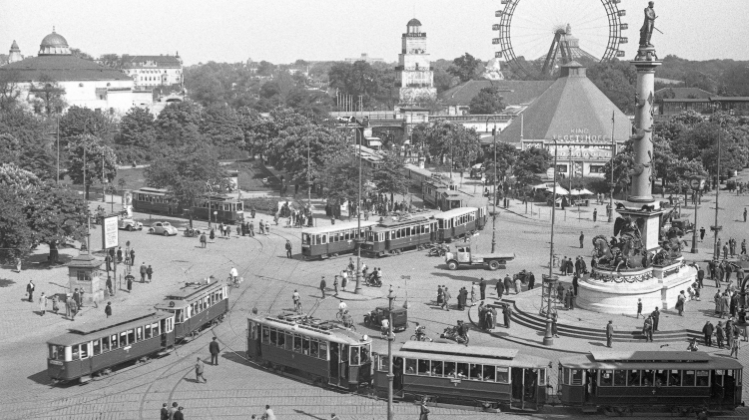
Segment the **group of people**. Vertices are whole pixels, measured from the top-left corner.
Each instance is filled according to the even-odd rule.
[[[123,263],[123,262],[127,265],[133,266],[135,261],[135,252],[134,247],[132,248],[128,247],[123,253],[122,247],[117,247],[116,251],[113,246],[109,250],[105,257],[105,264],[107,272],[112,270],[112,265],[115,261],[119,264]]]
[[[731,317],[726,322],[724,326],[721,320],[715,326],[708,320],[702,330],[704,337],[704,346],[713,346],[713,334],[715,337],[715,343],[719,349],[724,349],[724,341],[727,347],[731,350],[730,356],[738,357],[742,332],[740,327],[737,324],[735,318]],[[743,341],[749,341],[747,337],[747,328],[745,325],[744,330],[744,336]]]
[[[286,227],[311,227],[313,223],[312,213],[308,207],[301,209],[294,209],[287,200],[281,207],[279,211],[276,213],[275,218],[287,218],[287,222]]]
[[[571,258],[564,256],[560,263],[560,270],[562,275],[570,275],[574,274],[578,276],[587,273],[587,265],[584,260],[582,256],[577,256],[574,262]]]
[[[81,288],[75,288],[72,293],[66,293],[64,300],[58,300],[57,295],[48,296],[43,292],[40,294],[38,302],[39,306],[39,312],[40,316],[45,316],[50,300],[53,313],[57,314],[60,308],[58,303],[64,303],[66,308],[66,317],[72,321],[74,321],[75,317],[83,307],[85,291]],[[29,302],[33,303],[34,301],[33,295],[36,287],[32,279],[30,280],[26,288]]]
[[[717,245],[718,251],[718,255],[716,255],[716,259],[720,257],[720,251],[722,250],[723,254],[723,258],[724,262],[730,257],[732,258],[738,254],[737,250],[738,244],[737,240],[732,237],[725,243],[723,243],[721,238],[718,238]],[[747,250],[746,239],[744,239],[741,244],[741,255],[747,255]]]

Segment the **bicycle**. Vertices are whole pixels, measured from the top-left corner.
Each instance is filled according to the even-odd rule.
[[[339,310],[336,314],[336,320],[339,321],[343,321],[348,315],[348,310]]]
[[[227,283],[232,286],[238,288],[243,281],[243,278],[239,277],[237,277],[229,276],[227,279]]]
[[[426,341],[433,342],[432,338],[427,337],[425,331],[425,326],[421,326],[420,327],[418,323],[416,323],[417,326],[415,330],[415,334],[413,334],[410,338],[411,341]]]
[[[302,312],[302,305],[301,300],[297,300],[294,304],[294,311],[297,313],[301,314]]]

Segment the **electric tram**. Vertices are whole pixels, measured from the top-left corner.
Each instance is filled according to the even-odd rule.
[[[206,194],[196,199],[195,203],[189,210],[194,218],[208,220],[210,214],[211,221],[232,224],[243,221],[243,202],[225,194]],[[179,217],[184,217],[183,212],[179,207],[178,201],[165,189],[144,187],[132,192],[132,204],[135,211],[144,213],[161,214]]]

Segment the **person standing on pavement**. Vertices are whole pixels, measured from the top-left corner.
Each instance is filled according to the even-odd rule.
[[[577,295],[579,283],[579,277],[576,273],[574,276],[573,274],[572,285],[575,295]]]
[[[710,321],[708,320],[702,330],[704,336],[704,340],[705,346],[712,346],[712,335],[714,331],[714,328]]]
[[[55,314],[57,314],[59,310],[58,301],[57,302],[57,297],[56,295],[52,295],[51,299],[52,301],[52,309]]]
[[[175,413],[174,412],[173,420],[184,420],[183,408],[181,405]]]
[[[741,255],[746,255],[747,253],[747,246],[746,239],[743,239],[741,245]]]
[[[715,295],[714,297],[715,311],[715,315],[720,315],[722,310],[721,308],[722,304],[722,297],[720,291],[721,290],[717,290]]]
[[[178,410],[178,403],[173,401],[172,406],[169,410],[169,420],[172,420],[174,416],[174,415]]]
[[[205,233],[202,233],[200,236],[199,240],[201,245],[201,248],[206,248],[207,244],[207,238]]]
[[[116,253],[117,259],[117,263],[122,263],[123,259],[123,252],[120,246],[117,250]]]
[[[593,221],[596,222],[597,218],[597,210],[598,209],[594,208],[593,215]]]
[[[745,208],[743,212],[743,218],[745,224],[747,221],[747,215],[748,211],[746,207]]]
[[[504,285],[502,279],[498,279],[495,285],[496,292],[498,296],[499,299],[501,300],[504,293]]]
[[[475,282],[472,282],[471,292],[470,297],[471,305],[469,306],[473,306],[475,303],[477,299],[477,286]]]
[[[642,303],[640,298],[638,298],[637,309],[636,319],[639,319],[639,315],[640,317],[642,314]]]
[[[717,344],[719,349],[722,349],[723,347],[724,333],[723,326],[721,321],[719,321],[715,329],[716,341]]]
[[[141,282],[141,283],[145,283],[146,274],[147,270],[147,267],[145,262],[143,262],[140,267],[139,272],[140,270]]]
[[[105,256],[105,264],[106,270],[107,272],[112,271],[112,267],[111,265],[112,259],[108,253]]]
[[[322,299],[325,299],[326,297],[326,283],[325,278],[323,275],[319,286],[322,294]]]
[[[606,327],[606,332],[607,346],[608,348],[612,348],[612,344],[614,331],[613,321],[611,320],[610,319]]]
[[[135,253],[134,248],[131,248],[130,253],[130,262],[131,266],[134,266],[135,262]]]
[[[430,412],[426,405],[426,400],[423,398],[421,402],[419,420],[428,420],[428,415]]]
[[[292,258],[292,245],[290,241],[287,238],[285,246],[287,258]]]
[[[655,307],[655,309],[651,314],[651,315],[653,319],[653,329],[654,331],[658,331],[659,322],[660,312],[658,307]]]
[[[515,294],[519,294],[521,290],[521,281],[519,276],[516,276],[514,279],[514,286]]]
[[[532,290],[534,288],[535,282],[535,277],[533,273],[531,272],[529,272],[528,277],[528,290]]]
[[[508,273],[504,278],[504,288],[505,294],[509,295],[510,293],[510,291],[513,286],[512,280]]]
[[[482,279],[481,277],[479,284],[480,296],[480,300],[485,300],[486,282],[483,277]]]
[[[47,297],[46,297],[44,292],[42,292],[39,299],[40,307],[40,312],[41,316],[44,316],[46,312],[47,302]]]
[[[211,356],[211,364],[215,366],[218,366],[218,356],[220,352],[220,350],[219,345],[217,341],[217,337],[213,337],[213,338],[209,345],[209,349]]]
[[[75,299],[73,299],[71,295],[66,301],[66,305],[69,305],[70,313],[70,317],[73,322],[75,317],[75,316],[78,310],[78,308]]]
[[[698,284],[700,288],[704,288],[703,279],[704,281],[705,271],[698,265],[695,266],[698,268],[697,274],[697,278]]]
[[[334,276],[334,281],[333,285],[334,289],[334,296],[338,296],[338,275]]]
[[[203,376],[204,372],[204,364],[200,357],[197,357],[197,360],[195,365],[196,383],[200,383],[202,378],[204,383],[207,383],[207,379]]]
[[[503,312],[505,327],[509,329],[511,326],[512,308],[508,305],[504,305],[503,310]]]
[[[163,403],[162,407],[160,411],[160,420],[170,420],[170,416],[167,403]]]
[[[581,231],[579,239],[580,247],[581,248],[583,248],[584,239],[584,235],[582,231]]]
[[[700,230],[700,241],[701,243],[704,239],[706,232],[705,228],[703,227],[701,227]]]
[[[451,296],[446,285],[443,291],[443,302],[441,308],[446,309],[444,310],[449,311],[449,300]]]
[[[735,359],[738,359],[738,353],[740,346],[740,341],[738,337],[734,337],[734,338],[731,345],[731,351],[729,356],[734,356]]]
[[[107,318],[108,318],[112,315],[112,311],[111,302],[108,302],[105,308],[106,319]]]
[[[112,296],[113,294],[113,286],[111,276],[107,276],[106,284],[105,285],[109,294],[109,296]]]
[[[263,416],[263,420],[277,420],[275,415],[270,405],[266,405],[266,409],[264,414]]]
[[[33,295],[35,288],[35,286],[32,279],[31,279],[27,285],[26,290],[28,294],[28,300],[29,302],[33,302]]]
[[[146,272],[148,278],[148,282],[150,283],[152,279],[153,272],[154,272],[151,265],[148,265]]]

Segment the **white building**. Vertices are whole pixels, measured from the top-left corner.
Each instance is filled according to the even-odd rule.
[[[177,51],[175,56],[164,55],[154,56],[123,56],[123,68],[125,73],[133,78],[136,87],[149,87],[179,85],[183,85],[183,63]]]
[[[41,41],[38,56],[25,58],[0,67],[0,72],[5,83],[12,82],[14,89],[21,92],[19,99],[25,101],[28,106],[42,112],[46,103],[50,103],[49,96],[59,96],[62,101],[61,107],[79,106],[111,113],[123,114],[136,104],[133,94],[134,82],[126,73],[91,61],[73,56],[65,38],[53,31]],[[21,58],[20,50],[15,42],[10,54]]]
[[[430,68],[430,58],[427,52],[427,42],[426,33],[421,32],[421,22],[414,18],[407,23],[407,32],[402,35],[402,51],[399,55],[399,64],[396,68],[396,87],[400,87],[400,104],[415,104],[436,98],[436,89],[433,84],[433,72]]]

